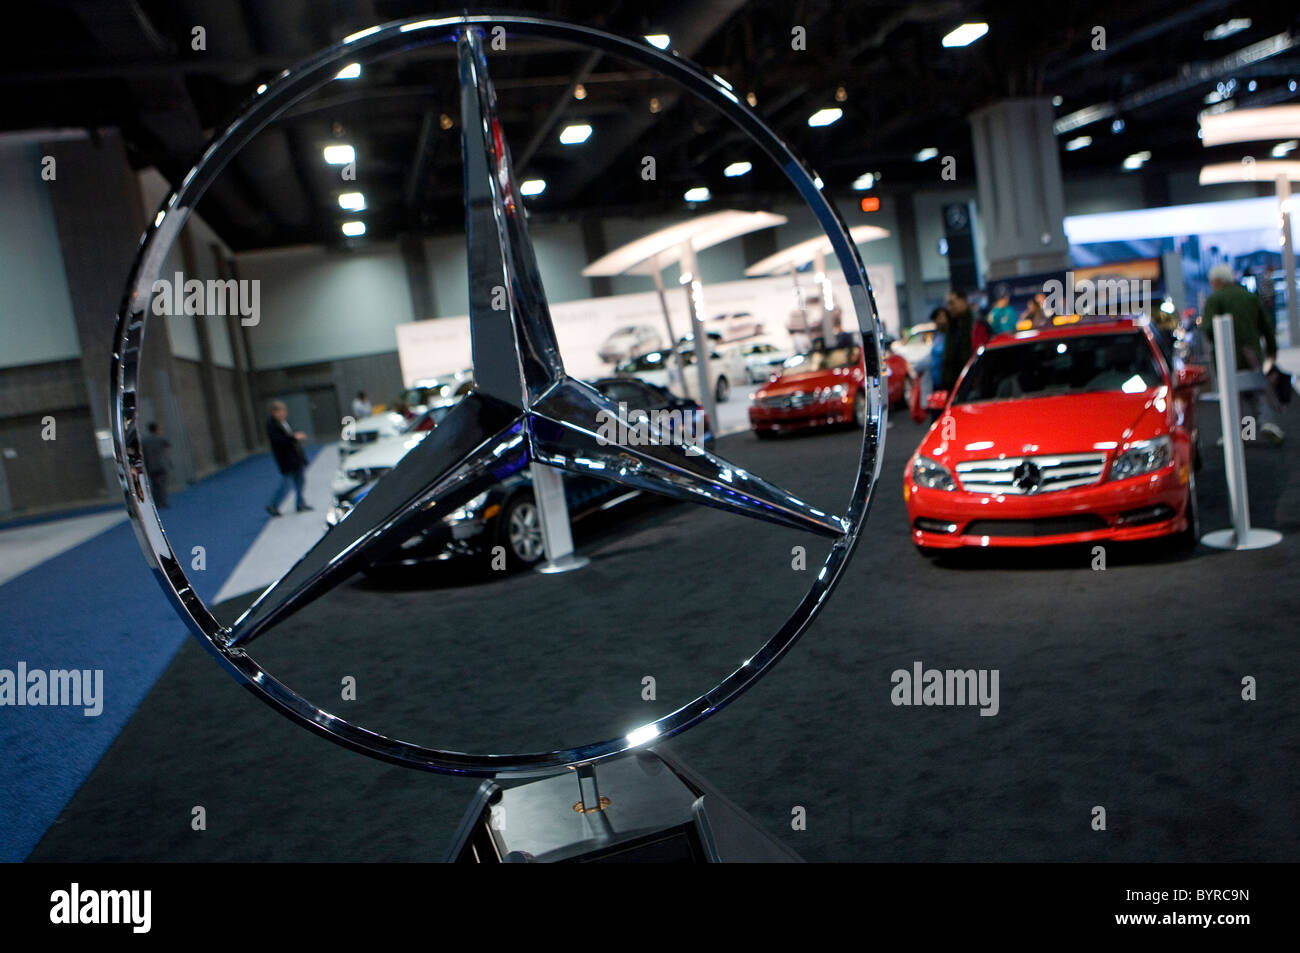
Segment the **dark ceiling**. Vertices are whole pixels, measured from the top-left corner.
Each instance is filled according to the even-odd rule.
[[[857,201],[849,184],[863,172],[881,172],[878,192],[940,186],[939,163],[913,160],[927,146],[956,157],[959,185],[973,180],[968,114],[1006,96],[1060,96],[1058,120],[1093,105],[1107,104],[1115,114],[1060,136],[1092,135],[1092,146],[1061,154],[1065,176],[1120,173],[1123,157],[1145,149],[1153,157],[1137,175],[1150,178],[1241,155],[1241,149],[1205,150],[1197,139],[1197,116],[1220,84],[1235,80],[1230,100],[1239,106],[1299,101],[1300,9],[1268,0],[1148,0],[1133,2],[858,2],[735,0],[585,4],[554,0],[504,6],[470,5],[470,13],[513,12],[567,19],[625,34],[667,33],[679,51],[756,97],[758,112],[815,167],[840,205]],[[204,145],[261,83],[311,53],[372,24],[446,11],[435,4],[387,0],[55,0],[28,10],[25,28],[7,30],[0,82],[0,130],[121,127],[136,167],[155,166],[176,183]],[[454,51],[446,47],[415,58],[369,65],[359,79],[334,81],[262,135],[239,156],[199,207],[234,249],[340,240],[339,175],[321,160],[321,145],[343,140],[355,145],[370,239],[455,228],[463,219]],[[536,218],[687,210],[681,193],[702,183],[713,189],[714,205],[758,207],[791,194],[776,171],[759,164],[744,178],[723,178],[726,163],[752,157],[727,122],[647,72],[585,51],[531,43],[515,55],[490,58],[505,128],[520,176],[545,178],[547,191],[528,202]],[[990,33],[967,48],[943,49],[940,40],[953,26],[986,20]],[[583,146],[562,146],[557,132],[571,121],[588,121],[596,131]],[[839,105],[845,115],[829,128],[809,128],[806,118],[818,108]],[[1230,19],[1250,19],[1250,27],[1220,40],[1206,35]],[[656,155],[658,179],[646,183],[639,174],[641,155]],[[194,24],[206,30],[206,51],[190,49]],[[792,50],[791,29],[806,27],[806,50]],[[1105,50],[1093,49],[1097,26],[1105,28]],[[1252,54],[1273,37],[1268,56]]]

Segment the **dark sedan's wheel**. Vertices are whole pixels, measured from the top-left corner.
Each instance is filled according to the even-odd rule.
[[[499,517],[498,543],[505,548],[508,563],[511,568],[525,568],[536,564],[544,558],[545,553],[539,509],[531,493],[519,493],[510,500]]]
[[[720,377],[717,382],[715,389],[715,399],[717,403],[723,403],[728,399],[730,391],[730,385],[726,377]]]
[[[853,410],[853,422],[856,427],[864,427],[866,422],[866,400],[864,391],[860,390],[854,397]]]

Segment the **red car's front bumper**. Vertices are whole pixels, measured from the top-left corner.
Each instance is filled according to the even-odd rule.
[[[801,407],[766,407],[755,401],[749,405],[750,428],[756,431],[785,432],[817,427],[852,423],[854,419],[853,395],[842,398],[834,398],[809,404]]]
[[[964,547],[1026,547],[1081,543],[1100,540],[1125,541],[1153,538],[1179,532],[1186,529],[1189,465],[1179,462],[1149,475],[1073,489],[1030,495],[995,495],[930,489],[916,486],[909,471],[903,485],[913,542],[919,546],[937,549],[954,549]]]

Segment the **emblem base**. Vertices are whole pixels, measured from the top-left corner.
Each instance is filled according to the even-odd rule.
[[[481,785],[464,816],[446,861],[456,863],[630,862],[635,863],[800,862],[800,858],[769,835],[755,821],[664,750],[645,749],[600,764],[601,790],[612,792],[610,798],[600,797],[602,810],[581,812],[573,802],[573,777],[562,774],[506,788],[487,780]]]

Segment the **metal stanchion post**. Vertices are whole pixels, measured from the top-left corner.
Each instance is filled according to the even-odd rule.
[[[1252,528],[1250,524],[1248,492],[1241,432],[1240,404],[1237,382],[1235,343],[1233,335],[1233,318],[1229,315],[1213,316],[1215,353],[1226,475],[1233,524],[1233,528],[1207,533],[1200,541],[1213,548],[1238,550],[1266,548],[1281,541],[1281,534],[1271,530]]]
[[[537,505],[546,559],[535,567],[537,572],[548,574],[560,573],[580,568],[589,564],[589,558],[575,555],[569,514],[564,491],[564,481],[561,472],[545,464],[535,462],[530,466],[534,496]]]

